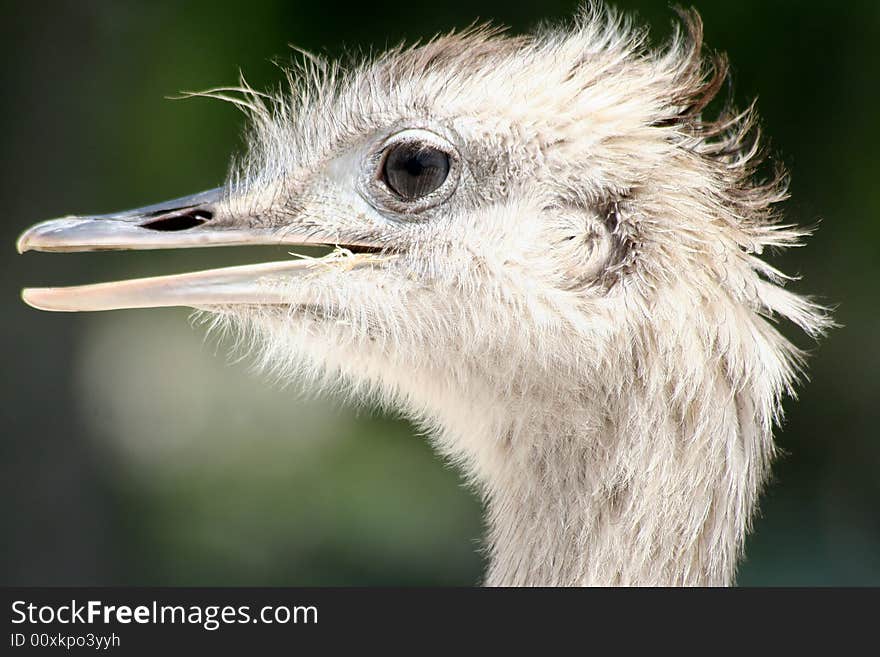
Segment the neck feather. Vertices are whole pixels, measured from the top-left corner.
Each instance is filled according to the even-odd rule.
[[[744,392],[736,393],[719,380],[706,407],[685,409],[670,404],[661,422],[647,426],[621,414],[581,432],[511,437],[536,446],[532,453],[502,473],[488,490],[487,501],[491,561],[486,583],[492,585],[726,585],[732,583],[749,521],[769,460],[771,445],[755,439],[762,433],[753,418],[753,403]]]
[[[735,303],[699,304],[673,297],[674,304],[638,321],[619,319],[612,333],[564,336],[547,343],[581,345],[592,352],[566,357],[535,353],[536,339],[521,347],[480,348],[455,358],[471,367],[447,373],[445,356],[435,369],[403,363],[393,367],[385,358],[339,359],[338,369],[353,379],[366,373],[433,436],[435,447],[461,467],[486,500],[489,567],[485,582],[490,585],[727,585],[733,583],[736,566],[774,451],[772,427],[779,418],[779,401],[795,377],[800,353],[768,323]],[[511,363],[511,353],[527,355],[531,359]]]
[[[742,346],[727,344],[723,353],[710,348],[667,348],[668,360],[653,352],[650,357],[661,367],[643,368],[643,358],[629,358],[611,386],[592,388],[588,400],[544,413],[535,410],[554,407],[544,399],[533,402],[528,419],[509,424],[492,442],[503,452],[494,459],[494,467],[482,475],[488,513],[489,585],[728,585],[734,582],[736,566],[774,452],[772,425],[778,414],[780,394],[792,378],[791,347],[768,325],[759,319],[750,336],[766,356],[762,368],[743,356]]]

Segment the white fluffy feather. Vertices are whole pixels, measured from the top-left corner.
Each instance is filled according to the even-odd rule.
[[[771,430],[780,418],[780,398],[791,392],[804,356],[767,321],[787,318],[815,337],[831,324],[822,307],[781,287],[786,278],[759,258],[766,248],[798,245],[807,231],[778,222],[774,206],[786,196],[784,174],[759,179],[764,156],[756,138],[754,109],[703,117],[726,75],[724,58],[702,56],[699,17],[683,13],[684,25],[662,49],[649,48],[644,31],[594,3],[570,27],[546,28],[530,36],[508,36],[486,27],[448,35],[411,48],[398,48],[347,70],[311,57],[290,74],[290,90],[266,96],[243,87],[206,93],[235,96],[251,115],[250,150],[229,178],[229,203],[246,204],[249,214],[282,229],[291,204],[323,228],[361,218],[337,180],[328,174],[367,135],[401,126],[427,127],[453,134],[467,164],[457,196],[429,218],[389,230],[363,216],[364,232],[403,253],[352,272],[343,254],[316,265],[307,306],[211,308],[220,323],[231,319],[264,366],[286,376],[307,376],[313,383],[343,381],[348,389],[403,411],[428,432],[440,452],[460,465],[487,504],[488,585],[729,585],[775,451]]]

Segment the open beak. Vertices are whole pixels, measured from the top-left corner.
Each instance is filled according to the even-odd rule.
[[[343,244],[351,248],[363,247],[369,251],[379,250],[379,245],[362,240],[341,240],[338,236],[317,234],[312,230],[266,228],[243,217],[232,217],[231,204],[224,202],[223,187],[163,203],[108,215],[64,217],[36,224],[21,235],[17,243],[19,254],[29,250],[59,252],[175,248],[233,245],[270,245]],[[177,306],[198,307],[244,304],[281,304],[290,302],[285,293],[293,279],[309,275],[322,264],[322,259],[296,260],[231,267],[191,273],[81,286],[23,289],[22,299],[34,308],[53,311],[91,311],[130,308]],[[347,267],[358,267],[376,260],[353,255]],[[307,299],[298,299],[296,303],[308,303]]]

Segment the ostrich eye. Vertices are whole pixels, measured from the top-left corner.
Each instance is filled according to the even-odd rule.
[[[403,200],[415,200],[423,197],[438,189],[444,182],[449,174],[450,163],[448,154],[432,146],[420,143],[409,142],[396,145],[386,155],[382,169],[382,176],[387,186]]]

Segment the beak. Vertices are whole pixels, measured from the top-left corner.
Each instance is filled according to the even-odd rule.
[[[223,200],[223,187],[161,203],[113,214],[86,216],[71,216],[50,220],[34,225],[20,236],[17,242],[17,249],[20,254],[30,250],[53,252],[116,250],[135,250],[233,245],[326,243],[299,235],[287,234],[281,237],[276,229],[239,227],[244,218],[232,216]]]
[[[252,226],[246,217],[234,216],[221,187],[187,197],[123,212],[105,215],[64,217],[36,224],[21,235],[17,242],[19,254],[30,250],[56,252],[179,248],[230,245],[335,244],[341,241],[338,236],[322,236],[315,233],[314,228],[299,230]],[[290,304],[289,284],[314,272],[339,258],[308,260],[296,260],[225,268],[191,273],[81,286],[50,288],[27,288],[22,291],[23,301],[34,308],[53,311],[88,311],[133,308],[180,306],[198,307],[245,304]],[[346,260],[347,270],[377,261],[373,254],[351,254]],[[347,245],[378,250],[380,245],[361,239],[343,241]],[[307,299],[296,298],[296,304],[309,303]]]

